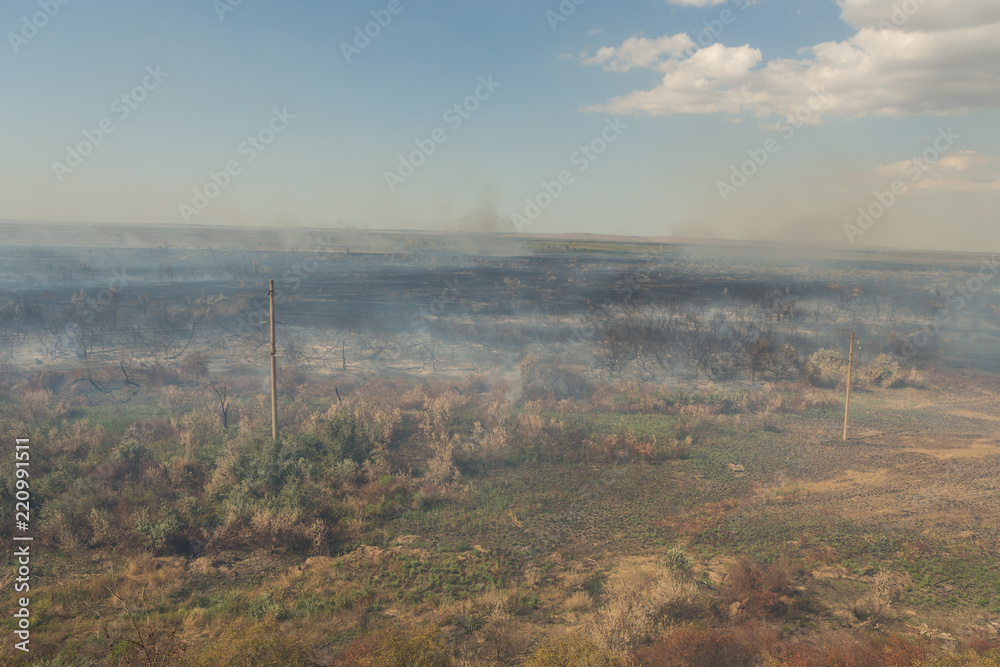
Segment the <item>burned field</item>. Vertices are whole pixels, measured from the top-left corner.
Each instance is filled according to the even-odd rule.
[[[254,664],[393,664],[398,656],[426,655],[426,664],[550,665],[558,654],[609,665],[832,664],[972,664],[996,647],[1000,611],[996,467],[1000,460],[1000,385],[996,354],[1000,304],[992,256],[572,238],[240,231],[227,235],[208,228],[173,248],[168,231],[114,230],[115,247],[76,250],[16,235],[3,249],[0,343],[4,433],[32,439],[35,549],[32,620],[39,664],[218,664],[224,657]],[[278,292],[279,440],[270,438],[267,280]],[[841,439],[850,333],[857,335],[849,438]],[[15,478],[4,467],[3,538],[12,536]]]

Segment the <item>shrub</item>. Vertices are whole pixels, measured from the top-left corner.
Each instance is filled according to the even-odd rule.
[[[867,387],[887,388],[903,386],[905,382],[899,363],[887,354],[880,354],[870,360],[868,364],[860,370],[859,379],[861,385]]]
[[[774,643],[778,641],[780,634],[776,631],[751,625],[747,626],[723,628],[706,628],[682,627],[675,629],[651,646],[637,650],[634,655],[640,664],[651,667],[749,667],[760,664],[759,657]]]
[[[868,592],[855,603],[854,612],[857,617],[863,620],[870,619],[880,622],[892,619],[892,603],[900,590],[895,583],[892,575],[885,571],[881,571],[876,574],[872,585]]]
[[[698,595],[697,588],[693,582],[681,580],[663,566],[648,564],[628,564],[612,574],[605,585],[605,602],[598,616],[595,629],[596,635],[602,644],[612,650],[625,650],[638,641],[646,641],[665,619],[681,616],[691,611],[695,605]]]
[[[460,474],[455,465],[455,449],[460,444],[460,440],[456,435],[452,438],[447,440],[435,440],[431,442],[430,446],[433,453],[432,457],[428,459],[425,480],[435,486],[449,482]]]
[[[53,450],[58,453],[76,459],[85,459],[90,452],[105,441],[105,429],[99,424],[92,424],[85,418],[74,421],[71,427],[64,429],[61,435],[52,441]]]
[[[575,635],[571,635],[565,638],[549,641],[538,647],[525,663],[525,667],[617,667],[625,665],[620,659],[602,650],[594,643],[582,637]]]
[[[1000,650],[994,649],[980,656],[973,653],[968,653],[957,655],[944,656],[925,661],[919,663],[920,667],[1000,667]]]
[[[660,456],[665,460],[686,460],[689,456],[689,451],[693,442],[692,436],[688,435],[682,440],[675,438],[671,439],[661,447],[661,451]]]
[[[400,409],[386,406],[371,400],[360,398],[347,403],[334,405],[323,417],[322,437],[328,448],[328,453],[333,460],[350,459],[360,464],[378,454],[383,453],[393,439],[401,421]]]
[[[818,647],[806,644],[795,644],[776,647],[774,655],[768,656],[764,664],[770,667],[866,667],[874,665],[885,667],[910,667],[937,663],[923,663],[926,653],[926,647],[918,640],[906,638],[894,634],[884,638],[876,638],[868,637],[852,640],[843,644],[829,645]],[[942,665],[950,665],[969,664],[946,662]]]
[[[274,620],[251,624],[244,621],[238,621],[228,628],[218,640],[211,642],[209,647],[190,659],[190,663],[196,667],[218,667],[222,665],[229,667],[306,667],[313,664],[309,659],[305,642],[281,630]]]
[[[971,638],[968,643],[968,648],[978,656],[985,656],[990,653],[993,652],[996,657],[1000,657],[1000,642],[996,639],[989,639],[980,635]]]
[[[186,356],[183,361],[180,367],[181,375],[188,380],[194,380],[204,377],[208,372],[210,362],[210,358],[205,352],[197,351]]]
[[[155,361],[151,363],[142,362],[136,366],[128,368],[131,379],[144,386],[161,387],[180,384],[181,381],[179,372],[175,369],[168,366],[159,361]],[[123,368],[130,366],[130,364],[126,364]]]
[[[584,590],[573,592],[563,603],[563,607],[566,611],[578,613],[588,611],[592,608],[593,601],[589,593]]]
[[[693,565],[692,559],[688,555],[678,548],[671,548],[666,553],[664,557],[664,564],[670,571],[678,573],[688,573],[691,569]]]
[[[610,462],[623,460],[652,462],[659,456],[658,445],[655,439],[651,441],[640,440],[632,430],[627,430],[623,432],[607,434],[600,437],[594,442],[590,442],[591,454],[593,458]],[[684,446],[675,446],[666,450],[667,458],[677,459],[682,458],[687,454]]]
[[[846,374],[846,361],[842,352],[835,349],[825,348],[811,354],[804,365],[804,376],[812,385],[826,387],[835,387],[845,380]]]
[[[924,387],[925,381],[925,376],[916,368],[911,368],[906,379],[906,385],[912,387]]]
[[[176,517],[170,512],[158,520],[151,520],[148,516],[147,510],[143,509],[138,512],[135,521],[135,530],[146,538],[148,548],[154,552],[159,551],[181,526]]]
[[[791,601],[788,595],[791,591],[789,574],[781,565],[762,565],[747,556],[742,556],[728,573],[720,591],[728,603],[738,602],[742,610],[753,616],[759,617],[784,615]]]
[[[356,665],[360,667],[449,667],[453,661],[442,634],[435,628],[392,628],[364,637],[346,648],[338,657],[334,664],[343,666]]]

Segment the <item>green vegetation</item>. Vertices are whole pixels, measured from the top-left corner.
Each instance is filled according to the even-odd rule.
[[[339,386],[340,398],[318,391],[284,397],[282,436],[271,442],[266,403],[247,385],[234,384],[234,419],[227,429],[209,404],[163,410],[173,388],[145,388],[128,403],[94,405],[68,390],[15,385],[3,395],[7,431],[33,425],[32,492],[37,559],[32,561],[33,646],[37,664],[451,665],[467,659],[480,664],[574,665],[773,664],[915,664],[935,657],[940,641],[865,637],[845,622],[906,632],[902,607],[915,613],[1000,613],[1000,572],[985,538],[970,542],[955,529],[929,536],[906,530],[888,532],[849,512],[851,494],[884,467],[850,459],[867,443],[841,444],[827,425],[840,417],[835,395],[803,384],[768,385],[759,389],[680,391],[631,383],[593,387],[586,398],[560,399],[543,394],[512,398],[508,380],[463,382],[373,382]],[[859,423],[878,418],[910,423],[910,410],[890,405],[897,382],[885,380],[858,394]],[[849,641],[821,656],[799,639],[831,624]],[[989,664],[991,643],[962,638],[968,657],[928,664]],[[5,470],[0,493],[5,538],[10,538],[15,479]],[[822,568],[835,568],[840,579],[821,579]]]

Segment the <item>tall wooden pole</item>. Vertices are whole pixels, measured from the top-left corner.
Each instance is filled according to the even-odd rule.
[[[851,339],[847,379],[844,425],[843,434],[843,441],[846,441],[847,437],[848,421],[850,397],[851,385],[851,375],[853,363],[853,352],[855,335],[852,332]]]
[[[277,389],[276,366],[276,354],[277,350],[276,346],[275,323],[275,299],[274,280],[272,279],[269,284],[270,324],[270,355],[271,389],[272,425],[272,436],[274,441],[277,441],[278,435],[277,408]]]

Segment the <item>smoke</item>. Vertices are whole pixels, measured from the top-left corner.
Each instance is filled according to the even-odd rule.
[[[514,231],[512,224],[498,212],[499,208],[499,194],[493,186],[486,186],[481,191],[477,203],[473,209],[456,220],[454,226],[454,231],[480,233],[497,233]]]

